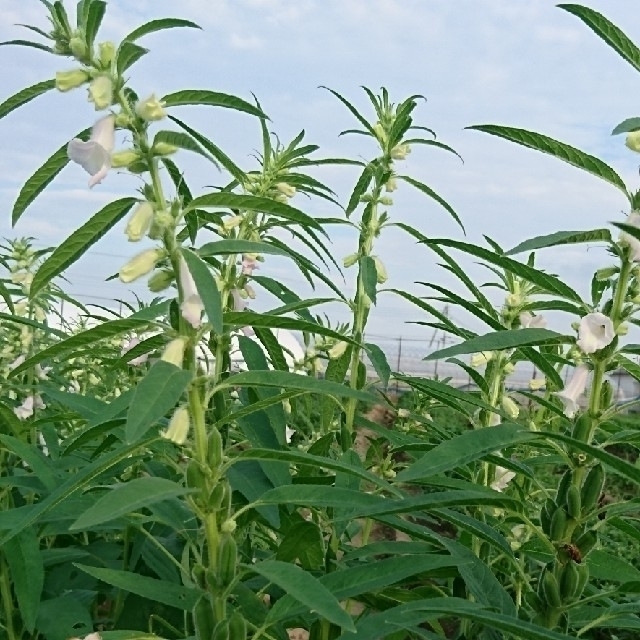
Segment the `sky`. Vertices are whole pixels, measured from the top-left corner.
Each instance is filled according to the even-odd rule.
[[[417,147],[397,169],[429,185],[455,209],[466,227],[466,237],[444,209],[406,184],[393,194],[392,220],[410,224],[429,237],[449,237],[481,245],[485,234],[509,249],[527,238],[558,231],[598,228],[623,217],[629,207],[622,193],[599,179],[555,159],[465,127],[480,124],[510,125],[541,132],[601,158],[615,169],[633,191],[639,187],[639,157],[624,147],[624,138],[609,135],[616,123],[637,114],[637,72],[575,17],[546,0],[186,0],[111,0],[98,40],[117,40],[140,24],[158,17],[183,17],[199,23],[203,31],[177,29],[149,35],[139,42],[151,51],[131,69],[129,85],[142,96],[199,88],[231,93],[250,101],[253,91],[271,120],[271,129],[286,143],[304,128],[306,142],[320,145],[319,157],[372,158],[376,147],[358,136],[338,136],[339,132],[357,124],[345,108],[320,85],[339,91],[370,118],[373,111],[360,85],[376,90],[385,85],[395,103],[415,93],[428,97],[415,111],[415,123],[433,128],[441,141],[455,148],[465,161],[437,149]],[[38,247],[55,245],[111,200],[133,194],[140,181],[114,171],[94,190],[87,189],[87,176],[79,166],[68,166],[11,229],[11,208],[23,182],[60,146],[99,117],[81,89],[65,94],[48,92],[0,121],[0,237],[33,236]],[[152,242],[127,243],[123,221],[68,270],[65,288],[83,302],[111,306],[114,299],[151,298],[143,282],[128,285],[106,280],[130,257]],[[377,240],[376,250],[389,272],[388,286],[427,296],[428,290],[415,281],[434,282],[460,290],[427,249],[392,227]],[[254,151],[261,145],[257,119],[228,110],[183,106],[171,112],[207,135],[244,169],[255,169]],[[20,47],[0,47],[0,103],[21,89],[74,66],[71,60]],[[611,263],[602,248],[580,245],[540,251],[538,264],[587,295],[593,270]],[[392,294],[383,294],[370,316],[369,333],[382,339],[432,340],[432,330],[411,322],[432,320]],[[38,0],[0,0],[0,41],[29,35],[16,22],[48,27]],[[192,191],[204,194],[208,185],[223,184],[227,178],[201,158],[182,151],[174,158],[185,171]],[[602,13],[640,43],[636,13],[628,0],[590,0],[584,4]],[[346,202],[357,178],[357,170],[326,166],[313,172]],[[285,261],[269,258],[259,273],[278,279],[301,295],[310,294],[302,276]],[[316,216],[343,216],[337,207],[297,195],[290,204]],[[356,249],[355,234],[332,231],[332,252],[338,261]],[[491,273],[460,256],[466,271],[480,283],[490,280]],[[452,317],[474,330],[483,330],[462,310],[452,310]],[[278,305],[261,291],[252,307],[262,311]],[[568,332],[570,319],[554,319],[554,328]],[[347,316],[334,306],[324,309],[337,321]],[[346,292],[351,291],[353,269],[347,272]]]

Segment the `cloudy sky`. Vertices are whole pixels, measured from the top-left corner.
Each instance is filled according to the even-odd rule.
[[[625,197],[610,185],[557,160],[464,127],[488,123],[510,125],[539,131],[592,153],[614,167],[632,189],[638,188],[638,158],[624,147],[623,138],[609,135],[619,121],[638,114],[637,73],[576,18],[546,0],[141,0],[111,0],[98,40],[116,40],[149,19],[172,16],[195,20],[204,30],[175,30],[152,34],[140,42],[152,51],[131,70],[130,85],[141,95],[202,87],[251,99],[251,91],[258,96],[280,139],[286,142],[304,128],[307,142],[321,145],[320,155],[371,158],[376,149],[359,137],[338,137],[339,132],[356,124],[343,106],[318,85],[326,85],[345,95],[369,117],[372,111],[360,84],[374,89],[385,86],[396,103],[416,92],[429,98],[415,112],[416,123],[436,129],[440,140],[454,147],[464,158],[464,165],[453,155],[427,148],[415,148],[401,170],[430,185],[457,210],[467,229],[466,241],[482,244],[485,233],[509,248],[529,237],[564,230],[596,228],[624,216]],[[132,193],[140,182],[115,172],[90,192],[85,172],[78,166],[68,166],[12,230],[9,213],[22,183],[53,152],[78,131],[97,119],[83,89],[67,94],[48,93],[0,121],[0,237],[35,236],[38,246],[52,245],[66,237],[107,202]],[[70,292],[86,303],[146,295],[144,283],[133,287],[104,281],[142,246],[126,243],[122,223],[67,272]],[[255,168],[252,152],[259,147],[259,128],[251,116],[205,107],[179,107],[173,112],[210,137],[245,169]],[[391,229],[379,239],[378,251],[389,271],[389,286],[425,293],[414,281],[452,283],[428,252],[398,230]],[[1,47],[0,52],[0,102],[19,90],[73,66],[68,60],[21,47]],[[404,184],[394,196],[391,218],[411,224],[429,236],[466,239],[445,210]],[[541,251],[538,263],[586,293],[592,270],[609,262],[603,250],[581,246]],[[371,334],[429,338],[431,331],[405,322],[429,319],[387,294],[371,316]],[[0,7],[0,41],[28,35],[16,23],[47,26],[41,4],[35,0],[2,0]],[[635,11],[628,0],[588,0],[588,6],[605,14],[634,40],[640,41]],[[225,181],[215,169],[185,152],[179,159],[194,193]],[[333,168],[315,172],[345,203],[357,176],[354,170]],[[308,291],[301,276],[284,263],[268,260],[261,271],[305,295]],[[341,210],[297,196],[291,204],[316,215],[341,216]],[[355,236],[345,232],[333,234],[334,255],[339,259],[355,250]],[[466,261],[465,268],[482,282],[491,274]],[[271,303],[265,293],[255,308],[268,308]],[[465,312],[453,311],[456,318],[466,322]]]

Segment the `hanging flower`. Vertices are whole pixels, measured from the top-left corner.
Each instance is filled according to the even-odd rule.
[[[135,108],[136,114],[146,121],[156,121],[166,117],[166,112],[161,102],[156,97],[154,93],[152,95],[137,104]]]
[[[181,256],[180,260],[179,275],[183,299],[181,306],[181,313],[184,319],[195,329],[199,328],[202,323],[201,317],[204,307],[192,276],[184,259]]]
[[[622,231],[619,237],[620,244],[630,247],[630,259],[635,262],[640,262],[640,240],[625,231]],[[626,219],[623,223],[640,229],[640,211],[633,211]]]
[[[119,279],[125,283],[129,283],[147,274],[153,270],[157,262],[162,258],[164,254],[163,250],[158,248],[154,249],[148,249],[136,255],[119,270]]]
[[[178,445],[183,445],[186,441],[189,430],[189,412],[186,406],[181,406],[176,409],[170,421],[167,429],[160,432],[160,435],[164,438],[169,440]]]
[[[470,361],[471,366],[475,368],[486,365],[489,361],[493,358],[494,354],[492,351],[485,351],[473,354]]]
[[[154,216],[154,210],[152,204],[147,201],[145,201],[138,204],[132,213],[126,225],[125,232],[129,242],[136,242],[141,240],[149,230]]]
[[[613,340],[615,336],[615,332],[613,324],[609,317],[599,312],[588,314],[581,319],[579,324],[577,346],[586,354],[590,354],[600,350],[609,345]]]
[[[137,337],[132,337],[131,339],[124,342],[122,346],[121,357],[131,350],[139,344],[140,344],[140,339]],[[148,359],[148,354],[145,353],[137,357],[127,361],[127,364],[134,366],[138,366],[144,364]]]
[[[523,312],[519,314],[519,317],[521,328],[546,328],[547,324],[547,320],[541,315],[534,316],[531,312]]]
[[[496,466],[495,473],[495,477],[494,481],[490,484],[491,489],[499,492],[503,492],[511,481],[516,475],[516,473],[505,468],[501,466]]]
[[[242,275],[252,276],[254,270],[259,269],[257,258],[257,254],[243,254],[242,265]]]
[[[546,386],[546,378],[533,378],[529,380],[528,386],[531,391],[536,391],[541,389]]]
[[[160,359],[182,369],[187,340],[185,337],[181,336],[174,339],[166,346]]]
[[[69,158],[83,167],[91,176],[88,184],[90,188],[101,183],[106,176],[111,166],[111,154],[115,141],[115,120],[113,115],[109,115],[96,122],[92,130],[90,140],[86,142],[76,138],[70,141],[67,147],[67,153]]]
[[[56,72],[55,80],[56,88],[63,93],[79,87],[90,79],[87,71],[83,69],[72,69],[74,70]]]
[[[113,81],[108,75],[100,75],[93,80],[92,80],[89,86],[89,101],[93,102],[97,111],[107,109],[113,102]]]
[[[579,408],[578,401],[585,391],[589,374],[589,370],[586,365],[582,364],[576,367],[571,378],[562,391],[554,393],[563,402],[565,415],[569,418],[572,418]]]
[[[33,415],[35,410],[47,408],[39,395],[31,395],[26,398],[21,406],[14,408],[14,413],[19,419],[24,420]]]
[[[507,395],[502,396],[501,404],[503,409],[508,416],[512,419],[516,419],[519,414],[519,407],[512,398]]]

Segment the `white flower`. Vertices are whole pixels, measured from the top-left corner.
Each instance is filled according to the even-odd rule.
[[[195,329],[199,328],[202,323],[201,317],[204,307],[192,276],[184,259],[180,257],[179,275],[183,299],[181,306],[181,313],[184,319]]]
[[[131,339],[124,342],[122,346],[121,355],[124,355],[135,347],[140,343],[140,339],[137,337],[132,337]],[[138,366],[144,364],[148,359],[148,354],[145,353],[139,356],[128,361],[127,364],[134,366]]]
[[[585,391],[589,374],[588,367],[583,364],[576,367],[571,378],[562,391],[554,393],[562,400],[564,407],[564,414],[571,419],[579,408],[578,401],[580,397]]]
[[[626,232],[622,231],[619,237],[619,242],[623,245],[630,247],[630,257],[632,261],[640,262],[640,240]],[[626,219],[623,223],[640,229],[640,211],[633,211]]]
[[[13,370],[19,366],[26,360],[26,356],[24,354],[19,356],[9,365],[9,370]]]
[[[189,412],[187,406],[181,406],[176,409],[170,421],[167,429],[160,432],[161,437],[169,440],[179,445],[183,445],[186,441],[188,435],[190,422],[189,417]]]
[[[597,312],[588,314],[582,318],[579,324],[577,346],[586,354],[591,354],[609,345],[613,340],[615,336],[615,331],[611,319],[600,312]]]
[[[493,358],[494,354],[492,351],[484,351],[477,353],[473,354],[470,361],[471,366],[475,368],[485,365]]]
[[[529,312],[523,312],[519,314],[519,317],[521,328],[546,328],[547,324],[547,320],[541,315],[535,316]]]
[[[254,270],[259,268],[257,258],[257,254],[243,254],[242,265],[242,274],[245,275],[251,276]]]
[[[70,141],[67,147],[67,153],[69,158],[83,167],[91,176],[88,184],[90,188],[101,183],[106,176],[111,166],[111,154],[115,141],[115,119],[113,115],[108,115],[96,122],[92,130],[90,140],[86,142],[76,138]]]
[[[35,372],[36,376],[39,380],[47,380],[48,378],[48,373],[53,369],[50,367],[41,367],[41,365],[40,364],[36,364],[35,368]]]
[[[519,408],[513,399],[506,395],[503,395],[501,403],[503,409],[508,416],[512,419],[516,419],[519,414]]]
[[[541,389],[546,386],[546,379],[541,377],[542,378],[534,378],[530,379],[528,384],[530,391],[536,391]]]
[[[46,406],[39,395],[31,395],[26,398],[21,406],[14,408],[14,413],[19,419],[23,420],[33,415],[36,409],[44,409]]]
[[[295,434],[295,430],[290,428],[291,427],[287,426],[285,428],[285,439],[287,444],[290,444],[293,436]]]
[[[490,484],[491,489],[500,492],[504,491],[513,478],[516,476],[516,473],[505,468],[501,466],[496,466],[495,473],[495,477],[494,481]]]

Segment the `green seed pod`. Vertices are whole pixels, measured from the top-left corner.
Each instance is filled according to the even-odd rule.
[[[222,586],[226,587],[232,583],[236,575],[237,553],[237,546],[234,537],[227,534],[222,537],[218,549],[218,576]]]
[[[558,505],[563,505],[566,503],[568,490],[571,485],[573,476],[573,471],[569,468],[563,475],[558,485],[555,503]],[[551,511],[551,515],[554,513]]]
[[[215,485],[210,494],[209,498],[208,503],[211,508],[216,510],[220,508],[225,498],[228,487],[225,481],[220,481]]]
[[[581,497],[580,490],[573,484],[569,486],[566,497],[567,513],[568,511],[569,516],[576,519],[580,517],[581,509]]]
[[[202,596],[196,604],[192,612],[196,635],[197,640],[211,640],[215,624],[213,618],[213,612],[211,604],[207,596]]]
[[[555,577],[551,571],[546,571],[542,580],[542,588],[545,599],[550,608],[559,608],[562,604],[558,583]]]
[[[223,454],[223,448],[222,439],[219,431],[215,428],[213,428],[208,437],[208,443],[207,456],[209,467],[214,470],[218,469],[222,462]]]
[[[222,620],[217,623],[214,630],[213,635],[211,640],[230,640],[229,627],[229,622],[226,620]]]
[[[565,535],[567,524],[567,513],[563,507],[558,507],[552,516],[549,535],[552,541],[557,542],[562,541]]]
[[[578,582],[574,594],[574,598],[579,598],[582,594],[588,582],[589,578],[589,569],[586,563],[583,563],[576,566],[577,571],[578,575]]]
[[[205,569],[203,565],[198,563],[193,566],[192,572],[192,577],[194,581],[199,587],[204,589],[206,588],[205,575]]]
[[[582,535],[576,542],[576,546],[577,546],[583,558],[592,550],[597,543],[598,539],[597,533],[593,530],[589,530]]]
[[[534,611],[539,612],[544,611],[545,608],[543,600],[533,591],[530,591],[525,594],[525,600],[527,603]]]
[[[192,459],[188,464],[186,470],[186,479],[187,487],[197,489],[204,489],[206,486],[206,479],[200,465],[197,461]]]
[[[229,619],[229,640],[246,640],[247,628],[246,622],[243,616],[242,616],[238,610],[234,611]]]
[[[611,404],[613,397],[613,388],[609,380],[605,380],[602,384],[600,405],[603,409],[607,409]]]
[[[565,602],[571,601],[575,596],[580,578],[576,563],[570,560],[564,567],[560,579],[559,585],[561,598]]]
[[[593,421],[591,416],[587,411],[579,416],[574,425],[572,432],[571,437],[581,442],[587,442],[590,436]]]
[[[590,470],[586,477],[582,487],[581,494],[582,512],[586,515],[595,507],[603,489],[605,478],[605,472],[602,464],[598,463]]]

